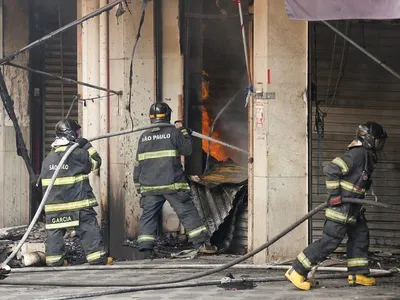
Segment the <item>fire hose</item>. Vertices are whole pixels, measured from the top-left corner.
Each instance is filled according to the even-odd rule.
[[[183,282],[211,275],[229,268],[244,261],[272,245],[284,236],[296,228],[305,221],[325,208],[329,205],[325,202],[315,208],[270,240],[252,251],[228,263],[206,271],[197,273],[188,277],[162,281],[150,282],[143,284],[127,284],[130,288],[125,288],[95,292],[77,294],[73,295],[50,298],[45,298],[49,300],[59,300],[83,298],[134,292],[147,290],[151,290],[167,288],[178,288],[194,286],[211,285],[215,285],[217,281],[195,282],[183,283]],[[344,198],[342,202],[347,203],[368,205],[395,210],[400,210],[400,207],[383,203],[368,200]],[[271,277],[269,278],[259,279],[259,282],[278,281],[284,280],[281,277]],[[336,276],[334,275],[316,276],[317,279],[331,279],[340,277],[340,274]],[[65,283],[54,284],[52,285],[61,286],[76,286],[76,284],[70,284],[63,282]],[[373,274],[380,276],[391,275],[391,271],[386,274],[382,273]],[[90,284],[85,284],[84,287],[90,287]],[[42,283],[34,283],[37,285],[45,285]],[[27,281],[24,285],[29,285]],[[104,287],[107,285],[103,284],[101,285]],[[121,282],[118,286],[122,286]]]
[[[75,144],[70,147],[61,160],[56,169],[51,179],[50,183],[36,212],[27,230],[15,249],[13,251],[1,265],[0,274],[0,279],[4,276],[10,273],[11,269],[7,264],[12,260],[25,242],[27,238],[37,221],[45,205],[50,192],[54,184],[58,174],[62,166],[71,153],[80,145]],[[123,135],[131,133],[150,129],[154,128],[167,127],[175,127],[171,124],[154,124],[151,125],[129,129],[114,133],[110,133],[102,135],[89,139],[91,141]],[[226,143],[208,137],[193,131],[192,135],[199,138],[203,138],[213,142],[218,143],[236,150],[242,152],[247,153],[247,151]]]
[[[317,213],[326,208],[328,204],[325,202],[316,207],[273,238],[267,242],[250,252],[228,263],[213,269],[197,273],[187,277],[168,280],[160,282],[150,282],[143,284],[129,284],[130,288],[100,292],[88,294],[79,294],[80,298],[97,296],[124,293],[133,292],[138,291],[137,287],[145,287],[149,289],[155,288],[160,285],[166,286],[207,276],[227,269],[244,261],[267,248],[279,240],[284,236],[296,228],[305,221]],[[78,147],[78,144],[73,144],[68,150],[58,165],[51,179],[50,183],[34,217],[25,234],[17,246],[7,259],[2,264],[0,274],[4,276],[8,275],[12,269],[7,265],[20,249],[26,240],[37,220],[47,200],[50,191],[63,164],[74,149]],[[105,134],[89,139],[91,141],[123,135],[139,131],[160,127],[170,127],[175,126],[170,124],[157,124],[130,129],[114,133]],[[375,206],[395,210],[400,210],[400,207],[383,203],[361,199],[354,199],[344,198],[343,203],[350,203]],[[196,132],[192,132],[193,136],[206,139],[223,145],[247,154],[247,151],[200,134]],[[62,298],[67,299],[74,298],[74,295],[69,298]],[[91,286],[87,284],[84,286]],[[63,284],[58,285],[62,286]]]

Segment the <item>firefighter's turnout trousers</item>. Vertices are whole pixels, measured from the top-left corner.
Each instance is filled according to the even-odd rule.
[[[79,225],[75,229],[78,236],[81,242],[86,255],[86,258],[89,264],[105,264],[107,260],[107,256],[104,248],[101,230],[96,218],[97,213],[91,206],[90,208],[86,208],[73,212],[78,215],[79,221]],[[63,265],[64,257],[66,253],[64,241],[64,237],[67,228],[62,228],[48,229],[52,226],[46,225],[47,233],[46,264],[50,266],[58,266]]]
[[[140,227],[138,239],[139,249],[141,251],[148,249],[153,249],[155,240],[158,220],[158,214],[161,210],[166,200],[168,201],[178,216],[183,225],[186,230],[190,242],[197,246],[208,240],[209,236],[206,228],[204,225],[192,200],[190,191],[178,191],[174,193],[155,195],[141,195],[140,205],[143,210],[140,220]]]
[[[368,259],[369,237],[369,231],[363,210],[358,206],[349,204],[342,204],[342,205],[326,209],[326,215],[327,219],[325,222],[321,238],[310,245],[297,256],[297,258],[293,264],[293,268],[299,273],[306,276],[313,266],[324,260],[340,245],[346,234],[348,235],[347,248],[347,265],[349,274],[369,274]]]

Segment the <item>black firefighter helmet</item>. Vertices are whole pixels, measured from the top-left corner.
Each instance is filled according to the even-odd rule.
[[[166,103],[162,102],[157,102],[153,104],[152,104],[150,108],[149,115],[151,123],[170,123],[172,110],[171,109]]]
[[[361,142],[363,147],[367,149],[378,150],[376,151],[383,150],[383,148],[386,140],[388,136],[384,128],[380,124],[373,122],[367,122],[359,126],[356,133],[356,139]]]
[[[58,122],[55,127],[56,135],[59,138],[64,137],[68,139],[70,141],[75,141],[79,136],[79,132],[78,132],[81,127],[76,121],[69,119],[65,119]]]

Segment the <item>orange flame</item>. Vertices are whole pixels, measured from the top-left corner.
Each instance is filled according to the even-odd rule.
[[[224,161],[228,159],[228,156],[226,155],[224,147],[222,145],[214,143],[210,143],[210,155],[215,158],[219,161]],[[208,136],[209,136],[210,127],[213,121],[210,117],[204,105],[203,104],[202,111],[202,134]],[[209,98],[209,82],[204,78],[208,76],[203,70],[202,91],[202,98],[204,104]],[[208,153],[209,142],[205,140],[202,140],[202,148],[204,152]],[[217,140],[221,140],[220,135],[216,132],[215,127],[211,137]]]

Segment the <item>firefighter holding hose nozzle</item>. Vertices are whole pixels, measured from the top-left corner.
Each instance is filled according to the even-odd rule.
[[[352,286],[358,285],[367,286],[372,286],[376,284],[375,278],[368,276],[370,272],[368,265],[369,231],[364,214],[365,209],[361,205],[342,203],[342,198],[351,198],[364,199],[366,192],[372,184],[371,176],[377,162],[377,152],[382,151],[388,135],[381,125],[373,122],[368,122],[359,126],[356,132],[356,139],[348,146],[348,150],[341,157],[337,157],[328,165],[323,170],[327,177],[326,184],[329,193],[328,206],[325,213],[326,220],[321,238],[310,245],[299,254],[291,267],[285,275],[296,287],[302,290],[310,290],[312,283],[306,279],[307,275],[316,264],[324,260],[339,246],[346,234],[348,235],[347,250],[348,283]]]
[[[162,208],[165,201],[169,202],[186,229],[189,241],[193,243],[200,253],[214,254],[218,249],[210,244],[210,239],[207,229],[203,223],[192,200],[191,191],[181,164],[181,155],[188,156],[192,153],[192,143],[191,130],[184,127],[182,121],[176,121],[175,126],[155,128],[145,132],[139,138],[134,171],[134,181],[137,191],[141,196],[140,205],[143,210],[140,220],[140,226],[138,238],[139,251],[144,252],[146,257],[154,257],[154,244],[156,239],[157,217]],[[152,124],[169,124],[171,119],[171,109],[165,102],[158,102],[150,106],[149,116]]]
[[[41,175],[43,192],[45,192],[58,165],[66,152],[74,143],[78,143],[79,147],[73,150],[61,168],[49,195],[48,202],[45,206],[47,238],[46,257],[46,264],[50,266],[60,266],[69,264],[65,257],[65,246],[63,238],[67,228],[75,228],[76,232],[82,243],[88,263],[95,265],[112,263],[113,259],[108,257],[104,249],[102,233],[96,218],[97,214],[93,208],[98,204],[89,181],[88,174],[100,168],[101,162],[100,156],[88,140],[80,137],[81,126],[76,121],[65,119],[56,124],[56,140],[51,144],[52,149],[42,163]]]

